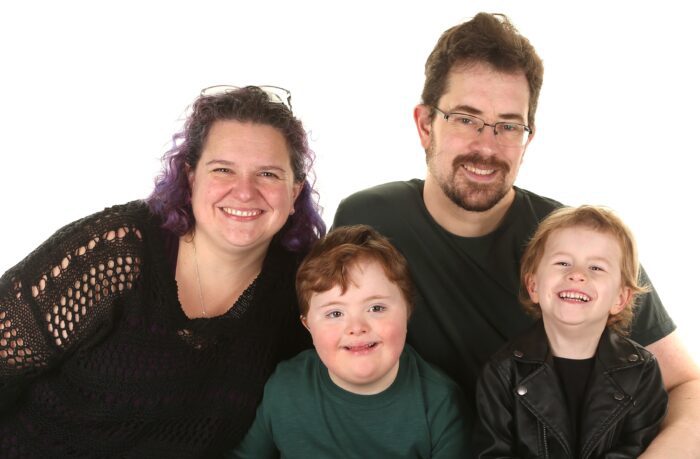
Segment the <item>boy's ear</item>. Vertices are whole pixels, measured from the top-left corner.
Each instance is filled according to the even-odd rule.
[[[625,286],[620,289],[620,292],[614,305],[611,307],[610,312],[611,315],[615,315],[621,312],[627,305],[631,301],[632,293],[630,288]]]
[[[303,325],[306,329],[310,331],[310,329],[308,325],[306,316],[302,315],[300,315],[300,320]]]
[[[537,292],[537,287],[534,275],[528,274],[525,279],[526,283],[526,287],[531,300],[534,304],[539,304],[539,296]]]

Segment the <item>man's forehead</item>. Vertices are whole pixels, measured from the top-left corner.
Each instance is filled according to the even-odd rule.
[[[497,69],[489,64],[481,62],[455,64],[447,75],[445,89],[439,100],[443,109],[454,110],[461,106],[467,108],[471,108],[470,112],[476,113],[488,109],[496,108],[499,113],[516,114],[526,116],[528,111],[530,92],[525,74],[523,70],[509,71],[502,71]],[[480,107],[485,102],[496,103],[499,107]],[[444,106],[445,101],[449,106]]]

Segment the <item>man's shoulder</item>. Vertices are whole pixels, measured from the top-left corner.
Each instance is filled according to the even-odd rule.
[[[417,179],[406,181],[398,181],[390,182],[374,186],[354,193],[341,201],[341,206],[359,202],[374,201],[378,199],[385,201],[390,201],[399,200],[408,196],[418,194],[422,194],[423,182],[424,181]]]
[[[564,206],[562,203],[554,199],[540,195],[531,191],[518,187],[514,187],[517,197],[516,201],[521,209],[525,209],[532,212],[536,216],[538,220],[541,220],[554,210]]]
[[[422,204],[422,197],[423,181],[416,179],[411,180],[391,182],[375,186],[355,193],[342,200],[336,212],[333,226],[336,227],[357,224],[368,224],[372,226],[379,227],[397,220],[396,216],[405,216],[409,213],[416,212]]]

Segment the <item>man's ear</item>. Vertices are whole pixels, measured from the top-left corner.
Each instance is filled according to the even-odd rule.
[[[534,138],[536,131],[535,127],[533,125],[531,134],[528,136],[528,140],[524,147],[523,148],[523,153],[520,160],[520,161],[522,165],[523,159],[524,161],[525,154],[529,145],[532,141]]]
[[[431,116],[432,112],[432,108],[423,104],[419,104],[414,109],[413,115],[417,130],[420,138],[421,144],[426,151],[430,145],[432,126],[432,120]]]

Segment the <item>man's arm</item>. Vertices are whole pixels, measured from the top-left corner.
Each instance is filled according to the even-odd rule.
[[[665,386],[669,395],[669,405],[668,414],[662,425],[662,430],[640,458],[644,459],[689,458],[700,458],[700,370],[676,332],[672,333],[645,347],[655,355],[660,367]]]

